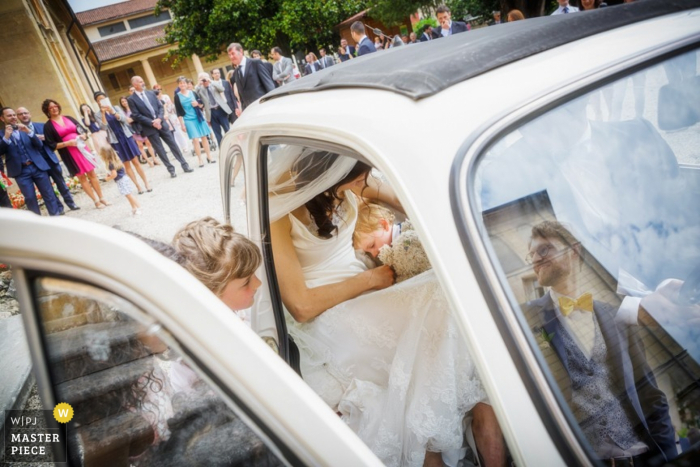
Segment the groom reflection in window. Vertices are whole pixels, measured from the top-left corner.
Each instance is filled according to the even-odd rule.
[[[598,300],[591,292],[591,270],[584,260],[586,254],[582,246],[561,223],[546,221],[533,226],[527,258],[540,285],[550,288],[544,296],[525,305],[523,311],[562,393],[595,454],[608,465],[656,466],[676,457],[675,436],[665,395],[658,387],[653,374],[646,360],[644,346],[636,331],[640,328],[616,323],[614,318],[618,307]]]

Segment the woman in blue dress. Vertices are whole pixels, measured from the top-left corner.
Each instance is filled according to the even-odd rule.
[[[139,194],[143,194],[144,191],[138,181],[134,170],[142,180],[146,191],[151,192],[152,190],[146,175],[143,169],[139,163],[133,161],[142,154],[134,138],[128,123],[126,115],[119,106],[113,106],[109,101],[105,93],[101,91],[94,92],[94,98],[100,109],[95,115],[96,121],[100,125],[100,129],[106,131],[108,141],[119,157],[123,164],[125,171],[136,187]]]
[[[214,163],[210,153],[210,148],[207,137],[211,131],[206,121],[202,110],[203,104],[199,102],[197,94],[193,91],[188,89],[187,80],[184,76],[180,76],[177,81],[180,92],[176,94],[174,99],[177,114],[181,124],[183,131],[186,131],[193,144],[196,156],[200,167],[204,166],[201,156],[200,141],[206,153],[208,163]]]

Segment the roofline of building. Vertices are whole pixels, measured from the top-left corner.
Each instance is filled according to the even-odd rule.
[[[127,14],[122,14],[112,17],[101,20],[89,22],[90,23],[81,23],[85,26],[93,26],[105,23],[110,23],[116,20],[122,19],[137,15],[155,11],[151,8],[130,12]],[[166,8],[162,11],[167,10]]]
[[[132,52],[106,59],[100,62],[101,65],[105,64],[109,64],[114,61],[120,60],[132,55],[136,55],[141,53],[150,51],[165,47],[168,47],[172,44],[159,44],[159,45],[147,48],[134,52]]]

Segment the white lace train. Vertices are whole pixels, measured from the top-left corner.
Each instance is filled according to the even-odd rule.
[[[328,310],[312,321],[302,324],[289,320],[290,331],[302,353],[302,373],[304,378],[330,406],[339,411],[347,423],[387,466],[422,465],[426,450],[441,452],[460,448],[463,444],[462,418],[477,402],[486,401],[486,397],[467,350],[450,316],[450,309],[433,271],[429,271],[384,290],[364,295]]]

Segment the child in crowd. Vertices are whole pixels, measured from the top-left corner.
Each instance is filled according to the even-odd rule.
[[[382,264],[390,266],[395,271],[397,283],[408,279],[425,271],[431,269],[431,264],[422,246],[421,240],[409,220],[399,223],[394,223],[395,215],[391,210],[378,204],[366,203],[359,206],[358,218],[353,236],[354,249],[366,252]]]
[[[131,206],[133,215],[136,216],[141,215],[140,205],[133,194],[135,188],[129,177],[127,177],[123,164],[114,149],[108,146],[102,146],[99,151],[101,157],[108,169],[108,173],[105,180],[114,180],[117,184],[120,194],[125,195]]]

